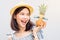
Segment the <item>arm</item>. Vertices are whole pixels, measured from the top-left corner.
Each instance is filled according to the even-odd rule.
[[[33,30],[33,32],[34,40],[40,40],[37,35],[37,32],[40,30],[39,27],[35,27]]]
[[[8,40],[12,40],[12,37],[9,37]]]
[[[36,33],[32,34],[34,35],[34,40],[39,40],[37,34]]]
[[[12,40],[12,35],[10,34],[8,34],[8,40]]]

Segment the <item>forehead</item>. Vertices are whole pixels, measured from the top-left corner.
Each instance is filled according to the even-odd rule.
[[[25,8],[20,11],[22,11],[29,12],[29,9]]]
[[[29,10],[26,8],[23,9],[18,13],[22,13],[20,12],[25,13],[29,13]]]

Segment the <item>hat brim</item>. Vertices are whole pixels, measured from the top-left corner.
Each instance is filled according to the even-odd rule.
[[[10,11],[11,16],[17,8],[20,7],[24,6],[30,9],[30,16],[32,14],[33,10],[34,9],[30,6],[26,4],[19,4],[21,5],[17,5],[13,7]]]

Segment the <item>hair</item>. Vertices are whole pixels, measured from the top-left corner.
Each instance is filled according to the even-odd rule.
[[[30,9],[24,6],[20,7],[18,7],[14,12],[12,15],[11,22],[11,26],[12,30],[17,31],[21,30],[20,29],[18,26],[18,24],[15,18],[13,17],[16,15],[25,8],[27,8],[29,11],[29,15],[30,13]],[[26,27],[25,31],[27,31],[31,29],[32,29],[32,28],[34,25],[34,23],[29,20],[27,24],[26,23]]]

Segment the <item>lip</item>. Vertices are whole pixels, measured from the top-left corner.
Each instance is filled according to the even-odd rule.
[[[21,23],[24,25],[26,25],[27,21],[23,20],[21,20]]]

